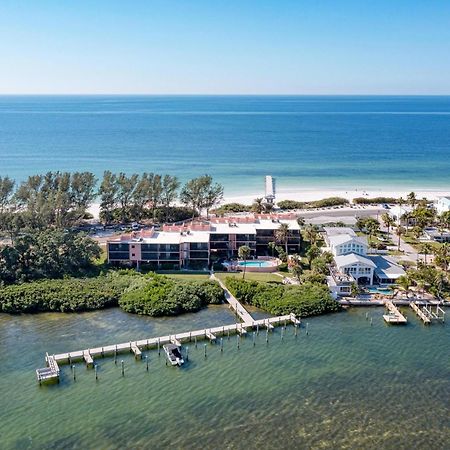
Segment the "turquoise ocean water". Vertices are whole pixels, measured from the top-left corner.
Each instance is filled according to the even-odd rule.
[[[100,176],[104,169],[131,172],[153,171],[177,174],[183,181],[208,172],[225,185],[227,195],[261,192],[264,174],[273,174],[277,179],[279,189],[296,188],[407,188],[448,189],[450,185],[450,97],[433,97],[233,96],[54,96],[2,96],[0,100],[0,173],[20,180],[33,173],[51,170],[90,170]]]

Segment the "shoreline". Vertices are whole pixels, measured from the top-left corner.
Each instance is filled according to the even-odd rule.
[[[406,200],[407,195],[411,192],[415,192],[417,199],[426,198],[430,200],[437,200],[438,197],[449,195],[450,191],[450,185],[448,190],[440,189],[418,189],[394,188],[380,189],[368,188],[346,189],[339,188],[335,189],[331,188],[324,188],[320,189],[310,188],[297,189],[293,188],[279,189],[276,190],[276,203],[282,200],[309,201],[319,200],[330,197],[340,197],[348,199],[350,201],[357,197],[365,197],[369,198],[378,197],[393,197],[397,198],[402,197]],[[235,202],[247,204],[251,204],[255,198],[264,196],[262,192],[256,194],[232,195],[225,195],[222,203],[228,203]]]
[[[278,189],[276,192],[276,203],[283,200],[306,201],[304,202],[318,200],[330,197],[340,197],[348,199],[350,202],[357,197],[365,197],[369,198],[376,197],[393,197],[397,198],[402,197],[406,200],[407,195],[413,191],[418,199],[426,198],[430,200],[437,200],[438,197],[450,195],[450,185],[448,190],[438,189],[407,189],[403,188],[381,189],[351,189],[347,190],[343,189],[321,188],[323,189],[309,188],[298,189],[292,188]],[[264,195],[263,191],[251,194],[231,195],[225,194],[223,200],[220,204],[233,203],[242,203],[247,205],[251,205],[255,199]],[[99,219],[100,206],[100,202],[95,202],[89,207],[88,211],[93,215],[95,219]]]

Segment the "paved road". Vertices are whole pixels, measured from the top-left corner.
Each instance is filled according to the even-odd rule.
[[[342,222],[349,225],[354,225],[356,222],[358,217],[370,217],[368,216],[378,217],[386,211],[382,208],[369,206],[367,207],[357,207],[349,208],[351,207],[332,209],[306,210],[299,210],[295,213],[304,218],[307,223],[314,224],[320,224],[332,222]]]

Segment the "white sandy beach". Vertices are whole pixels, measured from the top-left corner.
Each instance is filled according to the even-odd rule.
[[[435,200],[441,196],[446,196],[450,195],[450,185],[448,191],[440,190],[416,190],[412,189],[406,190],[378,190],[370,189],[366,190],[362,189],[349,190],[347,191],[343,190],[323,189],[319,190],[315,189],[300,189],[296,190],[292,189],[280,190],[276,191],[276,201],[286,200],[305,201],[310,201],[323,199],[329,197],[343,197],[350,201],[357,197],[393,197],[397,198],[402,197],[406,199],[407,195],[412,191],[414,191],[418,199],[425,198],[431,200]],[[264,192],[257,192],[253,194],[237,195],[227,195],[225,190],[225,195],[222,204],[236,202],[238,203],[249,204],[253,203],[254,199],[263,196]],[[88,210],[95,218],[99,218],[100,204],[95,202]]]
[[[318,200],[329,197],[343,197],[350,201],[357,197],[393,197],[397,198],[402,197],[406,199],[407,195],[412,191],[414,191],[418,199],[425,198],[431,200],[435,200],[441,196],[445,196],[450,194],[450,185],[448,191],[440,190],[417,190],[413,189],[405,190],[378,190],[370,189],[366,190],[362,189],[348,190],[343,190],[323,189],[319,190],[315,189],[296,189],[277,190],[276,195],[276,201],[286,200],[305,201],[309,201]],[[255,198],[264,196],[263,191],[252,195],[232,196],[225,196],[223,203],[238,202],[238,203],[249,204],[253,202]]]

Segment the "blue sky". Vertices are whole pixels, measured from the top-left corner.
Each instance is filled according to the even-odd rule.
[[[88,1],[42,0],[36,1],[0,0],[0,94],[25,93],[61,93],[236,94],[450,94],[450,1],[428,0],[374,0],[347,1],[343,0],[257,0],[228,0]]]

